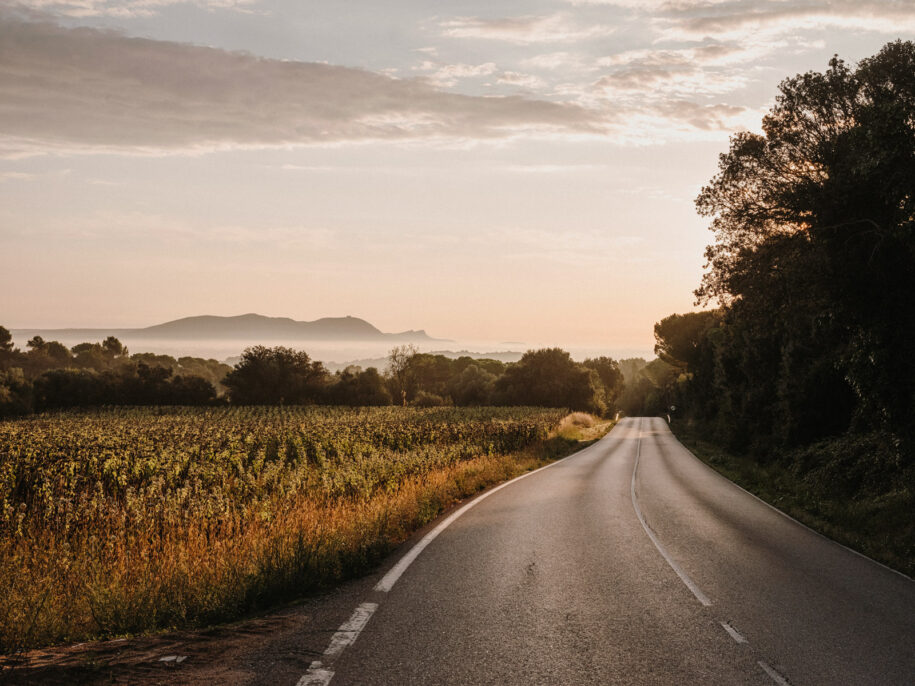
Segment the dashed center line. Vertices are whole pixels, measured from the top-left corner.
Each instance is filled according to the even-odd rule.
[[[642,419],[639,423],[639,437],[636,458],[632,473],[631,486],[631,497],[633,506],[639,521],[650,539],[662,556],[700,603],[705,606],[709,606],[713,603],[697,586],[668,553],[646,522],[639,506],[636,494],[636,478],[640,455],[642,438],[641,433]]]
[[[731,637],[736,643],[741,644],[747,644],[747,639],[739,632],[728,622],[719,622],[724,629]]]
[[[774,682],[780,686],[791,686],[790,682],[764,661],[760,660],[758,664]]]
[[[354,643],[377,609],[379,603],[365,602],[358,606],[352,615],[333,635],[320,660],[313,661],[304,675],[299,680],[295,686],[328,686],[334,676],[333,663],[346,648]],[[432,541],[461,515],[487,497],[516,481],[558,464],[558,461],[524,474],[494,488],[462,507],[444,520],[415,545],[374,587],[375,591],[388,592],[411,564]],[[638,427],[639,433],[636,458],[633,468],[631,483],[631,496],[634,509],[641,525],[652,542],[668,564],[702,605],[711,606],[711,601],[670,556],[646,522],[639,505],[635,489],[637,471],[641,453],[642,423],[641,418]],[[778,686],[791,686],[790,682],[766,662],[758,659],[757,664]],[[720,621],[720,625],[737,644],[748,644],[747,640],[730,622]],[[174,659],[171,655],[163,660]]]
[[[662,556],[683,582],[703,606],[711,606],[711,601],[667,552],[647,523],[640,508],[636,494],[636,477],[641,453],[642,431],[642,425],[643,419],[640,418],[638,427],[639,437],[636,457],[632,473],[631,484],[631,496],[633,507],[640,523],[648,536]],[[759,660],[758,665],[778,686],[791,686],[790,682],[766,662]],[[749,645],[747,639],[728,622],[720,621],[721,626],[736,643]]]

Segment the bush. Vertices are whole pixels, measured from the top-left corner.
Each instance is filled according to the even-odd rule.
[[[440,407],[449,404],[442,396],[424,391],[419,391],[416,395],[412,403],[414,406],[421,407]]]

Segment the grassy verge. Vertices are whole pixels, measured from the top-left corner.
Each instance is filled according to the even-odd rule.
[[[214,624],[243,617],[370,571],[395,547],[459,500],[590,445],[613,425],[579,413],[565,418],[558,411],[492,410],[407,410],[347,411],[276,409],[187,413],[172,411],[119,414],[67,414],[8,424],[0,489],[5,517],[0,535],[0,654],[68,642]],[[294,432],[326,420],[324,444]],[[217,450],[197,449],[222,431]],[[395,448],[376,449],[360,440],[387,441]],[[238,429],[237,424],[250,420],[255,429]],[[45,444],[37,439],[47,429]]]
[[[915,497],[911,487],[887,486],[880,488],[837,488],[835,479],[822,469],[799,470],[784,462],[776,460],[763,464],[751,456],[733,454],[715,444],[702,440],[689,427],[673,425],[676,437],[701,460],[732,481],[818,532],[842,544],[909,576],[915,576]],[[828,446],[833,453],[842,449],[835,446]]]

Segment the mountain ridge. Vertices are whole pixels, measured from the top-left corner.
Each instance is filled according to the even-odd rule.
[[[203,339],[233,339],[253,341],[260,339],[303,340],[430,342],[448,340],[430,337],[423,329],[391,333],[385,333],[364,319],[352,316],[336,317],[325,317],[312,321],[300,321],[287,317],[270,317],[253,312],[234,316],[200,315],[189,316],[145,327],[133,328],[80,328],[36,329],[26,328],[14,329],[13,333],[27,332],[34,335],[49,336],[73,336],[78,335],[102,337],[107,335],[188,340]]]

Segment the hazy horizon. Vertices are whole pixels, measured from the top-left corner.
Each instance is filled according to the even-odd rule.
[[[711,235],[692,201],[711,176],[732,132],[758,128],[784,77],[825,67],[833,53],[854,63],[890,40],[915,34],[915,6],[902,1],[798,0],[721,1],[537,0],[523,4],[470,2],[432,6],[412,0],[335,4],[283,0],[24,0],[0,12],[0,294],[0,324],[9,328],[136,327],[199,314],[232,315],[247,312],[305,320],[353,314],[390,333],[422,327],[432,336],[459,340],[545,342],[569,348],[651,350],[653,324],[670,313],[691,311]]]
[[[306,351],[312,359],[335,365],[385,357],[394,346],[404,344],[398,341],[357,341],[335,340],[311,341],[299,339],[269,338],[260,339],[240,338],[234,339],[216,338],[182,339],[121,336],[121,340],[132,354],[147,352],[175,357],[188,356],[223,361],[240,356],[244,349],[253,345],[284,346]],[[578,361],[591,357],[610,356],[616,359],[635,357],[651,359],[654,355],[651,348],[633,349],[562,344],[558,341],[504,342],[494,341],[462,340],[438,341],[414,344],[420,352],[428,352],[513,353],[522,354],[528,350],[550,347],[560,347],[566,350]],[[31,335],[42,329],[24,328],[13,331],[13,342],[22,349]],[[86,341],[84,336],[65,335],[54,338],[69,348]]]

